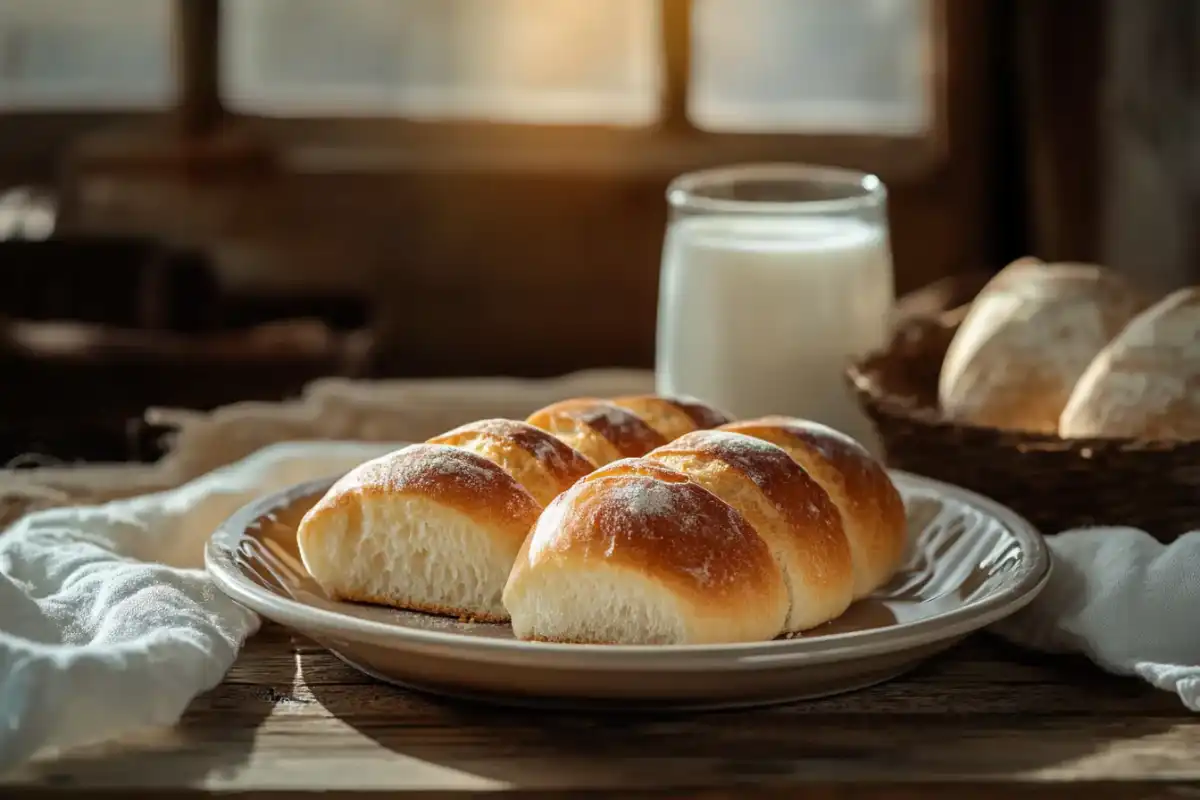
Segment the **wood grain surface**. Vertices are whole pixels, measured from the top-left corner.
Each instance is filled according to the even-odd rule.
[[[1080,659],[1036,656],[982,634],[901,679],[861,692],[771,709],[686,716],[602,716],[514,712],[427,698],[368,680],[309,641],[269,624],[248,645],[222,685],[197,699],[176,729],[147,732],[117,744],[39,758],[0,783],[0,797],[131,796],[152,791],[174,797],[207,793],[286,797],[323,792],[326,797],[451,796],[494,791],[568,797],[607,793],[619,796],[790,797],[801,789],[816,797],[1021,797],[1200,797],[1200,717],[1187,713],[1176,697],[1133,680],[1109,676]]]

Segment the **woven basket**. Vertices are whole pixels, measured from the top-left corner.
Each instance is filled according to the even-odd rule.
[[[1074,439],[961,424],[946,420],[938,410],[937,385],[941,362],[966,307],[933,317],[910,319],[900,326],[886,351],[871,354],[848,369],[848,377],[863,408],[874,423],[883,442],[889,465],[974,490],[1011,507],[1047,534],[1088,525],[1129,525],[1144,529],[1161,541],[1170,541],[1190,530],[1200,529],[1200,441],[1147,441],[1124,439]]]

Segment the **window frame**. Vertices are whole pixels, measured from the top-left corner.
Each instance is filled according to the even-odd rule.
[[[176,0],[173,11],[176,106],[161,111],[67,110],[10,113],[0,124],[0,146],[12,143],[18,153],[36,146],[19,133],[44,126],[63,139],[91,130],[97,122],[117,118],[182,137],[201,137],[216,130],[233,128],[268,145],[285,168],[316,172],[387,173],[452,169],[488,172],[571,172],[642,176],[668,175],[722,163],[753,161],[805,161],[833,163],[878,174],[890,184],[911,184],[930,180],[949,167],[955,117],[979,65],[956,63],[972,57],[966,48],[951,46],[956,37],[976,35],[986,16],[971,3],[929,0],[931,63],[928,128],[918,134],[709,132],[692,126],[686,112],[691,53],[691,0],[661,0],[664,75],[660,119],[646,127],[404,119],[400,117],[278,117],[229,112],[220,103],[220,0]]]
[[[878,174],[890,182],[915,182],[930,178],[948,165],[950,151],[953,36],[975,24],[975,13],[952,0],[927,0],[931,54],[928,128],[918,134],[842,133],[746,133],[705,131],[693,125],[687,115],[687,99],[690,76],[692,0],[659,0],[664,71],[659,120],[645,127],[408,119],[396,116],[352,117],[229,115],[234,119],[282,146],[286,161],[305,171],[395,172],[416,169],[456,169],[535,172],[562,171],[616,174],[673,174],[716,164],[751,161],[806,161],[834,163]]]

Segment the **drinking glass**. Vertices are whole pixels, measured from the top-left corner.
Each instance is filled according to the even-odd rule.
[[[696,396],[741,418],[780,413],[815,420],[847,433],[878,453],[874,430],[854,399],[843,374],[850,360],[885,343],[887,318],[894,300],[894,284],[886,209],[886,188],[876,176],[843,169],[793,164],[735,165],[686,174],[671,181],[667,193],[670,213],[662,257],[656,345],[656,382],[659,393]]]

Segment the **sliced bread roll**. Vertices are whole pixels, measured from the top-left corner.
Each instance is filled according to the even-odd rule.
[[[552,434],[583,454],[598,467],[623,458],[640,456],[667,441],[662,434],[635,413],[610,401],[594,398],[574,398],[557,402],[536,411],[527,418],[526,422]]]
[[[1024,258],[1000,271],[977,296],[954,336],[941,367],[938,390],[941,409],[948,418],[977,425],[1050,433],[1057,432],[1060,417],[1075,385],[1092,360],[1146,304],[1145,298],[1117,273],[1091,264],[1047,264]]]
[[[781,632],[789,608],[785,580],[767,545],[739,512],[681,473],[642,459],[622,459],[586,476],[549,505],[522,547],[502,596],[517,638],[561,642],[616,644],[696,644],[771,640]]]
[[[785,626],[787,632],[805,631],[840,616],[851,603],[855,586],[852,558],[840,515],[825,491],[785,450],[763,439],[723,430],[704,430],[688,433],[646,455],[645,460],[662,464],[683,473],[740,512],[769,547],[781,569],[788,589],[789,611]]]
[[[699,400],[689,397],[647,394],[617,397],[610,400],[613,404],[632,412],[638,416],[668,441],[695,430],[710,429],[732,421],[729,415]]]
[[[306,569],[331,598],[489,621],[504,621],[507,617],[500,595],[519,548],[543,509],[528,490],[497,464],[473,452],[448,445],[414,444],[359,466],[337,481],[303,518],[297,530],[298,549]]]
[[[901,564],[907,542],[907,521],[903,500],[883,466],[857,441],[833,428],[811,421],[780,416],[767,417],[730,423],[718,429],[758,438],[774,444],[786,451],[826,493],[839,514],[852,559],[854,576],[853,596],[857,599],[867,596],[891,579]]]
[[[595,468],[591,461],[561,440],[527,423],[508,419],[489,419],[469,423],[429,440],[430,443],[457,446],[478,454],[500,466],[530,492],[540,505],[545,506],[555,497]]]
[[[611,399],[575,398],[554,403],[531,414],[526,421],[553,434],[584,454],[599,467],[622,458],[638,457],[686,432],[713,427],[731,421],[728,415],[696,399],[647,394],[623,396]]]
[[[491,418],[464,425],[423,444],[414,444],[362,465],[335,483],[301,521],[297,534],[301,558],[314,578],[331,597],[488,621],[507,620],[500,596],[518,550],[546,503],[594,469],[590,461],[557,438],[524,422]]]
[[[1133,319],[1116,338],[1097,355],[1077,383],[1060,419],[1059,432],[1063,437],[1123,437],[1170,440],[1200,440],[1200,287],[1190,287],[1174,292]]]

